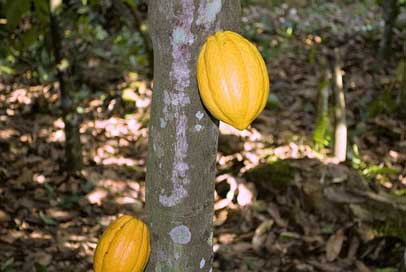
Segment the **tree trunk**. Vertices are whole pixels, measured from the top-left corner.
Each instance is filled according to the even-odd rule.
[[[218,136],[218,123],[206,111],[201,102],[196,82],[196,65],[199,49],[208,36],[216,31],[229,29],[236,30],[240,17],[240,5],[238,0],[149,0],[149,20],[154,52],[154,89],[152,101],[147,172],[146,195],[146,206],[151,234],[152,251],[147,271],[177,272],[188,271],[211,271],[212,261],[212,242],[213,232],[212,225],[215,167]]]
[[[400,81],[400,91],[398,100],[398,104],[400,115],[401,117],[406,119],[406,44],[404,44],[403,49],[403,56],[398,65],[398,77]]]
[[[60,104],[61,104],[62,117],[64,122],[65,142],[65,167],[68,172],[72,174],[81,168],[82,164],[82,147],[80,139],[80,127],[81,119],[76,110],[72,97],[74,90],[74,85],[70,79],[69,70],[71,66],[66,59],[64,60],[62,52],[62,40],[61,31],[59,25],[58,15],[50,11],[50,25],[52,44],[55,63],[55,67],[57,71],[57,77],[59,82],[59,86],[61,98]]]
[[[398,0],[384,0],[383,3],[383,15],[385,24],[384,29],[384,31],[380,46],[380,54],[381,58],[387,58],[391,56],[391,49],[393,33],[393,28],[394,28],[399,11]]]
[[[341,59],[341,55],[338,48],[335,49],[334,68],[334,89],[335,115],[334,152],[334,157],[340,162],[346,161],[347,141],[347,132],[346,111],[345,96],[343,82],[343,73]]]

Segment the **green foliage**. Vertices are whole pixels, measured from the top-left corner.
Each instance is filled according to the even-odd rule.
[[[28,75],[31,82],[46,83],[56,79],[56,72],[50,32],[50,7],[58,18],[59,26],[63,31],[62,36],[62,47],[63,55],[70,59],[72,73],[72,80],[78,83],[78,90],[89,89],[93,91],[95,80],[97,86],[106,86],[111,79],[117,78],[126,70],[141,70],[150,65],[145,44],[139,33],[133,30],[132,20],[118,15],[119,10],[114,9],[112,4],[108,1],[92,0],[52,1],[46,0],[12,0],[0,2],[0,18],[7,18],[7,24],[0,26],[0,72],[6,75],[17,75],[21,73]],[[106,62],[108,65],[99,65],[98,69],[102,70],[96,77],[85,72],[94,70],[89,64],[91,59],[101,63]],[[134,6],[142,3],[142,0],[126,0],[128,4]],[[104,67],[115,67],[116,71],[109,71],[103,72]],[[85,98],[92,92],[87,92],[85,97],[81,91],[77,97]],[[103,73],[109,75],[104,77]]]
[[[5,11],[7,22],[7,26],[10,31],[13,31],[17,26],[24,14],[25,14],[29,11],[30,5],[30,1],[24,0],[12,0],[10,1],[6,1],[5,7]]]
[[[399,63],[396,69],[396,78],[398,82],[405,82],[406,80],[406,59],[402,59]]]
[[[393,113],[396,109],[396,107],[397,107],[395,98],[390,90],[386,89],[376,98],[371,101],[371,102],[368,106],[368,116],[370,117],[374,117],[376,116],[384,113],[389,114]]]
[[[15,270],[13,269],[14,259],[15,258],[11,257],[4,261],[5,262],[0,263],[0,272],[14,272]]]
[[[268,97],[266,108],[271,110],[275,110],[279,108],[280,104],[280,102],[278,98],[275,94],[271,93],[270,93]]]
[[[58,205],[59,206],[62,208],[66,209],[70,209],[79,204],[80,199],[82,198],[81,196],[77,194],[72,194],[74,195],[67,196],[62,199]]]
[[[6,65],[2,65],[0,62],[0,72],[10,75],[14,74],[15,73],[15,69],[14,69],[11,67]]]
[[[396,268],[388,267],[386,268],[378,268],[373,271],[375,272],[396,272],[399,270]]]
[[[328,94],[328,87],[330,83],[325,74],[320,81],[319,89],[319,93],[317,114],[317,118],[314,130],[313,131],[313,140],[315,144],[316,148],[322,148],[329,145],[331,138],[331,125],[329,113]]]
[[[48,1],[50,0],[32,0],[34,1],[35,15],[39,20],[43,24],[48,22],[49,18],[49,8]]]
[[[398,190],[397,190],[393,193],[397,196],[406,196],[406,189],[400,189]]]
[[[313,139],[317,147],[321,148],[329,145],[331,139],[330,132],[331,130],[329,129],[330,125],[330,119],[328,113],[323,113],[321,117],[317,120],[314,131],[313,132]]]
[[[271,184],[276,187],[280,188],[285,187],[290,184],[293,180],[295,172],[295,169],[290,165],[288,161],[280,160],[275,161],[260,165],[248,171],[245,175],[248,180],[257,181],[264,181],[267,183]]]
[[[387,222],[376,223],[375,222],[374,227],[377,232],[379,236],[385,236],[396,237],[400,239],[405,242],[406,242],[406,231],[403,225],[398,222],[387,221]]]
[[[372,181],[370,180],[375,180],[380,181],[376,177],[382,176],[395,175],[399,173],[399,170],[395,168],[378,165],[370,164],[366,162],[361,158],[358,146],[355,143],[352,147],[352,150],[349,150],[347,157],[351,162],[354,169],[358,170],[361,175],[367,180]],[[401,194],[402,192],[400,189],[399,193]],[[396,195],[396,192],[393,193]]]
[[[35,263],[35,271],[38,272],[46,272],[48,271],[46,267],[46,266],[43,265],[38,263]]]
[[[379,166],[380,165],[371,165],[366,167],[362,170],[362,174],[367,177],[375,177],[375,176],[380,174],[383,175],[389,175],[398,174],[399,172],[399,170],[394,168]]]
[[[42,222],[47,225],[55,225],[57,224],[54,219],[51,218],[47,216],[41,211],[39,212],[39,216]]]

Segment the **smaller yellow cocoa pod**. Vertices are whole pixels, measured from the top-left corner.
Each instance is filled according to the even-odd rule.
[[[128,215],[123,215],[109,225],[99,240],[94,256],[94,272],[143,272],[148,261],[150,253],[150,249],[149,230],[145,223],[140,220]]]

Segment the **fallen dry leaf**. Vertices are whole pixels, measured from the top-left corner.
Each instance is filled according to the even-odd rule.
[[[336,233],[331,236],[327,242],[326,247],[326,256],[328,261],[334,261],[339,255],[341,251],[345,237],[343,229],[339,229]]]

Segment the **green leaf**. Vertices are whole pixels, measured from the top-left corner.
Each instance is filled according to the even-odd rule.
[[[397,272],[398,270],[398,269],[390,267],[386,267],[388,268],[379,268],[375,269],[375,272]]]
[[[50,185],[46,183],[44,183],[44,187],[47,192],[48,196],[49,199],[53,199],[54,195],[55,195],[55,191],[53,187]]]
[[[397,70],[396,68],[397,79],[399,82],[403,82],[406,81],[406,61],[404,60],[402,60],[398,65]]]
[[[47,268],[43,265],[38,263],[35,263],[35,271],[38,272],[48,272]]]
[[[9,272],[13,271],[12,268],[12,266],[14,262],[14,258],[12,257],[11,257],[6,260],[6,261],[2,263],[0,267],[0,271]]]
[[[41,211],[40,210],[39,215],[40,219],[47,225],[56,225],[57,223],[51,218],[47,216]]]
[[[278,98],[275,94],[271,93],[270,93],[268,97],[266,108],[269,109],[274,110],[279,108],[280,102]]]
[[[6,16],[7,22],[7,27],[12,31],[14,30],[20,21],[23,15],[29,10],[31,1],[25,0],[13,0],[11,1],[7,1],[5,7]]]
[[[368,111],[368,116],[373,117],[383,113],[391,114],[392,113],[396,110],[396,100],[391,91],[392,90],[384,90],[379,96],[374,99],[369,103],[367,111]]]
[[[136,4],[137,0],[123,0],[124,3],[127,3],[132,6],[136,6],[137,2]]]
[[[324,113],[319,119],[316,124],[313,134],[313,139],[316,145],[320,147],[327,146],[329,143],[329,136],[328,138],[329,126],[330,122],[328,113]]]
[[[36,27],[33,27],[28,30],[29,31],[24,32],[24,33],[21,39],[23,46],[24,50],[25,49],[29,47],[34,44],[34,42],[38,40],[38,36],[37,29]]]
[[[321,233],[326,234],[333,234],[334,232],[334,226],[332,225],[328,225],[324,226],[321,230]]]
[[[34,0],[35,13],[39,20],[43,23],[48,22],[49,18],[49,5],[48,1],[50,0]]]
[[[81,196],[76,194],[73,194],[75,195],[65,196],[59,204],[60,207],[67,209],[71,208],[79,203]]]
[[[385,167],[377,165],[371,165],[363,170],[362,173],[367,176],[374,176],[379,174],[384,175],[398,174],[399,172],[399,170],[394,168],[389,167]]]
[[[406,189],[400,189],[398,190],[397,190],[393,193],[397,196],[406,196]]]
[[[10,75],[13,75],[15,72],[15,70],[11,67],[3,65],[0,64],[0,74],[3,73]]]

